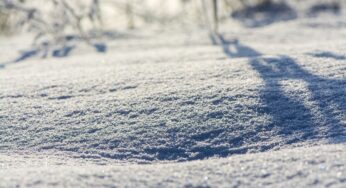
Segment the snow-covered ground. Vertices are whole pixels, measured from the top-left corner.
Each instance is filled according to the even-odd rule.
[[[124,164],[96,159],[85,159],[69,157],[61,155],[33,154],[22,153],[10,154],[0,154],[0,161],[2,165],[0,172],[0,186],[9,188],[14,187],[228,187],[324,187],[346,187],[346,145],[326,145],[316,147],[288,149],[272,152],[267,152],[254,154],[238,155],[227,158],[215,159],[178,163],[172,163],[164,164],[160,163],[150,164]]]
[[[270,187],[313,186],[346,186],[346,52],[346,23],[344,15],[322,15],[316,18],[297,18],[260,27],[244,27],[234,22],[222,25],[220,36],[212,38],[204,31],[186,33],[173,31],[160,33],[135,31],[120,34],[107,42],[107,53],[95,53],[91,47],[80,45],[75,48],[68,57],[41,59],[35,56],[15,63],[8,61],[19,58],[14,51],[27,47],[23,37],[1,38],[0,100],[0,187],[31,186],[35,187],[56,186],[102,186],[195,187],[266,186]]]

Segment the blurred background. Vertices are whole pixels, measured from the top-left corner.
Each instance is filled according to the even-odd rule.
[[[340,0],[214,0],[172,0],[168,1],[160,0],[75,0],[71,1],[65,0],[0,0],[0,34],[3,38],[25,33],[29,33],[32,37],[32,43],[35,51],[44,49],[46,51],[42,57],[51,56],[65,56],[70,48],[66,48],[66,44],[72,41],[82,41],[95,47],[98,52],[105,52],[107,47],[104,42],[99,42],[101,38],[113,37],[120,32],[132,30],[144,32],[148,30],[165,31],[173,32],[177,31],[194,32],[203,30],[212,32],[216,24],[220,26],[220,33],[224,30],[229,31],[236,27],[245,27],[250,28],[263,27],[278,22],[288,21],[299,18],[309,18],[316,17],[326,14],[336,16],[342,14],[346,1]],[[59,46],[63,48],[58,54],[51,54],[48,49],[53,46]],[[217,2],[217,7],[216,14],[212,3]]]

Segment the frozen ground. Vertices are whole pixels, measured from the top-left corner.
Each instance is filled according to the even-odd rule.
[[[21,185],[37,187],[49,185],[62,186],[130,186],[143,185],[160,187],[165,185],[193,187],[222,186],[269,186],[274,187],[301,186],[346,186],[346,154],[345,150],[346,126],[346,23],[344,16],[324,15],[318,18],[301,18],[260,27],[243,27],[239,25],[224,24],[222,36],[211,39],[206,32],[182,33],[128,33],[108,42],[107,54],[95,53],[86,46],[78,46],[69,57],[40,59],[35,56],[12,64],[9,60],[18,58],[12,51],[23,48],[23,38],[0,39],[2,51],[0,57],[3,61],[0,71],[0,187]]]

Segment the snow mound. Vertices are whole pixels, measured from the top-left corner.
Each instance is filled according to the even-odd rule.
[[[83,158],[104,158],[127,161],[145,162],[160,161],[186,161],[273,150],[300,145],[323,143],[333,143],[346,136],[346,68],[344,51],[346,27],[337,23],[344,22],[342,18],[333,17],[328,19],[303,19],[256,29],[239,28],[218,38],[219,45],[212,45],[207,34],[192,35],[164,34],[110,41],[106,54],[96,54],[85,51],[62,59],[34,59],[4,66],[0,70],[0,149],[10,151],[24,150],[31,151],[58,151],[71,152]],[[315,22],[321,26],[314,28],[306,27]],[[327,24],[338,24],[338,27],[323,26]]]

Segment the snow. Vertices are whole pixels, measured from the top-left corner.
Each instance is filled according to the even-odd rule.
[[[222,25],[222,37],[215,37],[214,45],[207,32],[180,33],[175,31],[159,33],[154,31],[143,33],[136,31],[124,33],[124,38],[109,40],[106,53],[95,53],[91,47],[79,45],[67,57],[42,59],[36,56],[14,63],[7,60],[17,58],[11,53],[2,53],[0,57],[5,62],[0,69],[0,187],[14,187],[21,185],[31,187],[60,186],[101,187],[123,186],[172,187],[221,187],[238,186],[255,187],[259,186],[278,187],[332,186],[343,187],[346,181],[345,159],[346,117],[346,61],[344,49],[346,42],[346,24],[344,15],[324,15],[317,18],[301,18],[260,27],[245,27],[230,23]],[[0,45],[4,52],[23,48],[21,38],[13,37],[10,46]]]
[[[343,143],[342,145],[330,145],[310,147],[304,148],[286,149],[278,151],[243,155],[236,155],[229,158],[204,160],[180,163],[159,163],[146,165],[140,164],[121,164],[110,161],[102,161],[94,159],[90,159],[72,158],[65,155],[29,154],[25,153],[11,154],[0,154],[0,160],[2,165],[0,171],[0,187],[53,187],[344,187],[346,184],[346,148]]]

